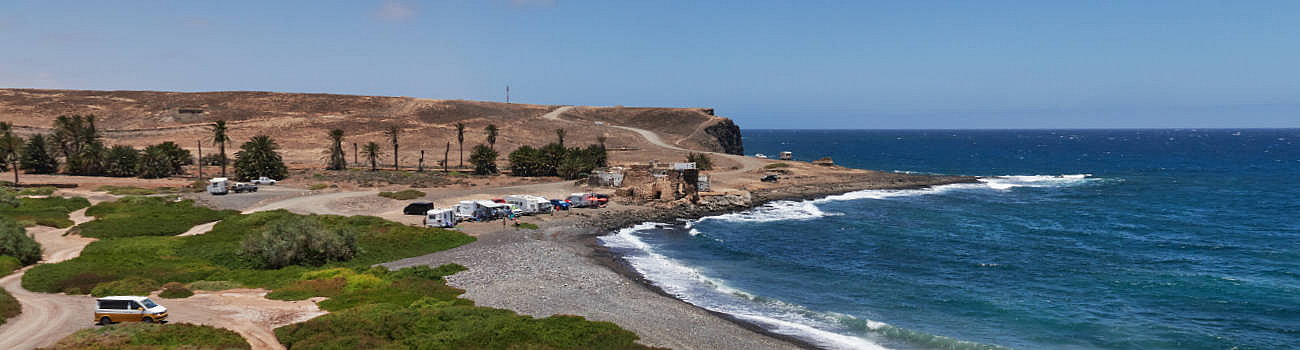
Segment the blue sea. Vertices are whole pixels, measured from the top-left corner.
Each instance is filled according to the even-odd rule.
[[[658,286],[684,301],[831,349],[1300,349],[1300,129],[1158,129],[1152,130],[874,130],[865,131],[745,130],[744,143],[749,154],[791,151],[799,161],[831,156],[838,165],[886,171],[983,176],[980,182],[913,190],[860,191],[805,201],[779,201],[748,211],[688,221],[643,224],[602,237],[602,241]]]

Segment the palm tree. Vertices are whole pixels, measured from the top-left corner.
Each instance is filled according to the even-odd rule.
[[[209,127],[213,134],[213,142],[219,146],[222,178],[227,176],[226,168],[228,163],[225,150],[226,143],[230,140],[227,133],[228,129],[224,120],[217,120]]]
[[[331,142],[329,166],[326,168],[329,170],[342,170],[346,168],[346,160],[344,152],[342,148],[342,143],[344,135],[344,131],[341,129],[334,129],[329,132],[329,138]]]
[[[287,176],[287,169],[280,154],[276,150],[281,148],[273,139],[266,135],[259,135],[252,138],[241,146],[239,151],[235,155],[234,167],[236,171],[236,177],[242,179],[254,179],[263,176],[278,180]]]
[[[382,155],[382,151],[379,145],[375,142],[370,142],[362,147],[361,154],[366,156],[371,165],[371,170],[373,171],[377,170],[377,159]]]
[[[556,129],[555,131],[557,135],[559,144],[562,148],[564,145],[565,138],[567,134],[567,133],[564,129],[560,128],[562,129]]]
[[[457,130],[457,136],[459,151],[459,157],[460,159],[458,168],[463,168],[463,150],[464,132],[466,125],[463,123],[457,122],[455,126]]]
[[[401,130],[399,127],[394,125],[395,126],[390,126],[384,130],[384,134],[389,138],[394,150],[394,170],[398,170],[398,148],[399,144],[398,140],[398,136]]]
[[[498,128],[494,124],[490,124],[484,129],[487,133],[487,140],[489,144],[490,148],[494,150],[494,145],[496,141],[498,134]]]
[[[12,125],[6,122],[0,122],[0,161],[7,163],[9,168],[14,172],[14,185],[17,186],[19,182],[19,170],[18,161],[20,157],[23,141],[20,137],[13,134]]]

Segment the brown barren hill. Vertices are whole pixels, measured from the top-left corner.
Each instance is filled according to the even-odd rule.
[[[627,126],[653,131],[664,141],[684,149],[743,154],[738,127],[730,119],[714,116],[711,108],[654,108],[584,107],[565,109],[556,119],[542,117],[562,106],[399,97],[263,92],[185,92],[0,89],[0,121],[12,122],[22,134],[49,132],[56,117],[64,115],[94,115],[107,143],[138,146],[171,140],[195,152],[196,142],[202,140],[205,154],[215,152],[206,125],[217,120],[227,120],[233,142],[227,148],[232,157],[239,145],[256,135],[269,134],[280,144],[287,163],[296,168],[324,166],[328,129],[343,128],[349,161],[353,160],[351,142],[362,144],[373,141],[385,146],[384,163],[391,164],[391,149],[382,131],[393,124],[402,128],[399,157],[403,167],[415,167],[421,149],[425,151],[425,167],[434,168],[447,141],[452,143],[451,165],[458,164],[455,123],[466,123],[465,150],[487,142],[484,128],[491,123],[501,129],[495,148],[504,155],[522,145],[539,146],[556,140],[555,129],[566,129],[566,146],[582,146],[595,143],[602,135],[610,148],[634,150],[612,152],[612,161],[639,162],[654,159],[670,161],[683,157],[681,152],[656,147],[637,134],[611,125]]]

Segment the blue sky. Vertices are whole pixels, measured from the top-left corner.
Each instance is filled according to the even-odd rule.
[[[1178,127],[1300,127],[1300,1],[578,1],[566,0],[358,1],[6,1],[0,4],[0,87],[197,91],[242,90],[334,93],[501,100],[509,83],[514,101],[547,104],[654,106],[707,106],[749,128],[1077,128]]]

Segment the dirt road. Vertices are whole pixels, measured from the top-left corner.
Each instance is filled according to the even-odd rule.
[[[30,267],[0,278],[0,285],[17,299],[22,307],[22,313],[0,327],[0,349],[9,349],[22,350],[48,346],[78,330],[92,326],[93,297],[82,295],[73,295],[38,293],[27,291],[21,287],[21,278]],[[28,231],[43,247],[43,263],[55,263],[76,257],[94,239],[73,235],[64,236],[68,229],[58,229],[41,226],[29,227]],[[77,225],[91,220],[84,215],[86,208],[71,213],[70,217]]]

